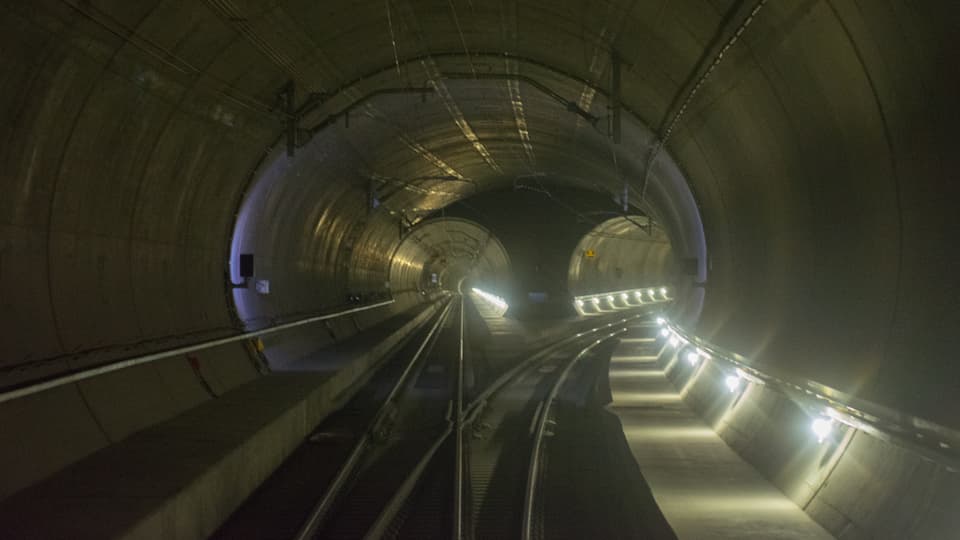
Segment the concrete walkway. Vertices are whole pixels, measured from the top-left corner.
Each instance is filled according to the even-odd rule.
[[[728,447],[717,434],[684,404],[677,389],[666,377],[657,358],[661,343],[652,339],[656,331],[654,327],[637,327],[631,331],[615,350],[610,366],[610,382],[613,395],[612,411],[619,416],[631,450],[663,513],[680,539],[823,539],[832,537],[782,493]]]

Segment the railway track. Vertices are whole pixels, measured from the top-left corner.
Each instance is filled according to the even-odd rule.
[[[600,324],[554,343],[525,358],[482,389],[467,387],[465,373],[470,369],[463,296],[448,304],[389,392],[367,430],[360,437],[295,538],[434,538],[523,537],[537,519],[536,492],[540,475],[539,458],[550,420],[552,406],[565,382],[598,344],[614,337],[643,315],[634,315]],[[511,484],[492,483],[491,462],[501,471],[513,468],[521,471]],[[484,434],[487,417],[508,414],[512,417],[494,433]],[[485,519],[493,508],[500,518]]]
[[[568,389],[599,373],[579,373],[586,366],[604,367],[589,361],[598,341],[607,340],[646,315],[636,314],[576,321],[562,338],[521,347],[509,361],[498,352],[496,369],[492,369],[482,345],[471,343],[470,333],[482,344],[486,324],[477,311],[461,297],[452,297],[433,319],[379,369],[351,401],[324,422],[218,532],[215,538],[418,538],[520,538],[525,522],[538,523],[541,504],[532,505],[533,514],[524,519],[524,494],[531,489],[535,495],[542,471],[530,476],[533,449],[542,447],[556,417],[551,404]]]
[[[462,355],[452,362],[443,349],[449,346],[450,336],[454,334],[459,342],[463,333],[462,315],[463,297],[450,301],[442,311],[415,353],[408,361],[365,430],[356,440],[348,456],[296,535],[296,539],[325,538],[364,538],[380,524],[384,510],[393,508],[395,495],[402,492],[409,483],[406,471],[416,470],[425,457],[436,452],[434,441],[438,435],[445,437],[450,431],[455,408],[450,396],[456,381],[462,378]]]

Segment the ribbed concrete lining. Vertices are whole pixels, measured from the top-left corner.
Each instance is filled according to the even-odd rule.
[[[0,365],[44,377],[71,368],[67,353],[231,330],[234,301],[249,300],[252,318],[319,310],[357,290],[380,290],[388,278],[389,257],[400,237],[399,211],[424,216],[474,192],[544,175],[613,196],[628,186],[633,206],[662,222],[678,255],[700,254],[710,271],[696,333],[766,364],[794,368],[799,375],[956,427],[960,377],[956,267],[957,193],[956,110],[956,2],[801,0],[767,2],[696,95],[652,170],[645,190],[646,155],[717,51],[741,23],[755,2],[620,0],[603,3],[535,0],[464,5],[443,0],[396,0],[390,22],[381,3],[226,0],[200,2],[103,0],[99,2],[42,0],[0,7],[3,77],[0,83],[0,319],[7,334]],[[278,94],[293,79],[302,104],[308,92],[333,92],[301,121],[307,129],[359,99],[349,118],[339,117],[287,160]],[[258,254],[258,277],[272,280],[271,295],[228,291],[224,278],[235,235]],[[612,146],[605,134],[612,50],[623,58],[623,142]],[[440,74],[444,90],[428,96],[393,94],[361,100],[376,90],[428,84]],[[259,194],[246,235],[234,234],[245,194]],[[394,194],[377,213],[368,211],[370,183]],[[534,83],[483,77],[519,73]],[[412,180],[431,195],[398,187]],[[596,130],[583,116],[598,117]]]

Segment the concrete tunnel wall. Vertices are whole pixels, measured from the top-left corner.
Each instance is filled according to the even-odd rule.
[[[509,184],[519,174],[549,172],[596,191],[618,193],[627,178],[631,205],[660,219],[675,246],[703,255],[703,315],[685,320],[692,331],[752,359],[957,428],[960,368],[953,360],[960,318],[953,234],[958,230],[955,141],[957,81],[947,66],[957,65],[953,2],[767,1],[688,105],[684,98],[753,6],[744,2],[523,2],[508,6],[476,4],[456,17],[448,1],[397,1],[398,50],[393,49],[380,6],[286,1],[265,7],[255,2],[196,4],[171,1],[74,3],[45,0],[0,6],[3,76],[0,80],[0,293],[5,339],[0,363],[7,386],[145,349],[232,332],[237,327],[225,278],[236,211],[285,130],[276,106],[278,91],[291,79],[307,90],[331,90],[323,106],[334,110],[374,89],[433,82],[434,98],[387,96],[312,139],[278,175],[302,180],[271,195],[273,209],[255,235],[262,268],[278,292],[268,300],[253,297],[266,317],[316,310],[353,289],[384,282],[402,214],[417,219],[475,191]],[[528,83],[488,79],[438,81],[445,72],[524,73],[600,118],[609,114],[609,51],[623,57],[624,142],[611,153],[605,137]],[[97,383],[37,409],[22,403],[2,408],[28,432],[34,424],[61,425],[82,409],[132,400],[148,416],[162,406],[138,395],[151,381],[127,381],[98,397]],[[394,195],[394,214],[381,212],[364,220],[368,184],[395,185],[402,179],[442,175],[474,183],[432,181]],[[678,199],[663,188],[672,157],[702,218],[706,249],[701,249],[688,211],[671,212]],[[662,138],[681,105],[685,113],[652,168],[644,200],[644,159],[651,129]],[[235,350],[223,361],[241,373],[254,369],[244,351]],[[189,385],[170,377],[169,392],[188,392]],[[54,447],[61,441],[38,438],[29,447]],[[314,234],[321,216],[331,225]]]
[[[433,249],[432,242],[402,242],[396,218],[372,208],[367,179],[359,177],[353,166],[361,158],[345,138],[329,133],[316,137],[292,159],[288,158],[285,145],[279,143],[255,171],[238,213],[230,250],[231,280],[240,283],[239,254],[253,253],[256,273],[247,288],[233,289],[232,296],[240,322],[254,328],[323,310],[334,311],[347,305],[350,295],[360,295],[359,303],[371,303],[393,298],[395,304],[347,318],[335,319],[320,326],[308,326],[269,336],[264,340],[266,357],[274,368],[284,369],[339,339],[431,299],[422,295],[422,276]],[[253,284],[264,279],[269,282],[269,294],[260,293]]]
[[[810,428],[812,415],[783,393],[746,380],[738,391],[730,392],[724,382],[730,371],[704,359],[694,367],[682,358],[689,349],[665,348],[660,360],[669,366],[668,374],[684,399],[727,444],[836,538],[952,538],[960,525],[960,477],[955,469],[927,458],[894,440],[885,440],[837,422],[832,432],[820,442]],[[753,502],[762,506],[762,499]]]
[[[949,150],[957,110],[945,101],[957,90],[957,80],[941,70],[956,57],[945,24],[958,19],[954,4],[811,2],[768,4],[744,38],[750,43],[725,60],[732,66],[718,71],[704,90],[703,103],[711,103],[685,123],[686,142],[675,141],[671,148],[693,183],[710,241],[711,279],[697,333],[762,362],[957,427],[958,365],[950,359],[957,345],[957,308],[956,254],[945,248],[958,225],[957,215],[942,204],[956,195],[956,184],[948,181],[956,164],[956,153]]]
[[[577,295],[655,286],[671,285],[680,278],[680,264],[672,255],[669,240],[661,229],[642,230],[638,226],[648,226],[647,218],[643,216],[632,216],[628,218],[613,218],[600,224],[581,239],[570,258],[568,273],[571,293]],[[589,257],[585,254],[589,251],[594,255]]]
[[[250,45],[234,41],[234,31],[216,14],[173,5],[127,6],[128,11],[42,3],[8,8],[4,16],[24,34],[11,37],[7,57],[14,75],[8,78],[9,162],[6,179],[18,205],[5,214],[10,216],[6,273],[18,278],[4,282],[12,331],[20,336],[2,360],[28,379],[68,369],[63,361],[46,361],[56,355],[122,347],[124,353],[158,339],[189,340],[231,330],[231,301],[223,277],[225,248],[241,198],[262,174],[319,179],[293,184],[277,180],[266,200],[259,217],[275,221],[247,245],[259,253],[258,275],[271,280],[273,292],[265,299],[246,291],[232,292],[239,304],[256,304],[256,317],[273,318],[318,309],[356,287],[378,286],[385,276],[393,221],[379,213],[362,225],[364,193],[369,175],[357,169],[356,139],[325,134],[312,140],[294,163],[276,163],[277,120],[267,105],[276,95],[258,75],[273,71],[249,69]],[[177,42],[177,59],[192,58],[187,67],[156,61],[149,46],[169,39]],[[138,29],[152,40],[127,43],[108,31],[125,21],[139,21]],[[370,148],[386,147],[396,129],[356,129]],[[430,169],[409,156],[399,158],[384,150],[393,170],[411,174]],[[204,57],[213,74],[189,85],[181,71],[201,70],[198,57]],[[233,87],[218,87],[233,62]],[[31,50],[50,50],[40,65],[32,61]],[[435,106],[428,110],[441,123],[449,113]],[[69,133],[46,131],[62,124],[72,126]],[[353,122],[384,123],[372,114]],[[186,30],[171,23],[183,19],[194,21]],[[416,120],[430,122],[424,110],[415,110]],[[175,41],[182,31],[192,39]],[[223,54],[208,56],[219,45]],[[62,234],[69,244],[58,244]]]

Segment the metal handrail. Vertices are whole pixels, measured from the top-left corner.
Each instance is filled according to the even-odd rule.
[[[927,460],[941,464],[953,470],[960,470],[960,432],[952,428],[896,411],[875,403],[855,397],[815,381],[801,378],[766,367],[762,370],[753,365],[743,356],[711,343],[675,325],[664,322],[664,327],[681,340],[677,351],[686,346],[695,347],[704,357],[727,366],[727,371],[736,372],[754,382],[758,382],[785,395],[810,413],[822,408],[834,420],[875,437],[910,449]]]
[[[247,332],[224,338],[215,339],[138,356],[68,374],[43,381],[33,383],[17,388],[0,392],[0,403],[16,399],[120,370],[184,354],[279,332],[293,328],[393,304],[395,300],[391,299],[386,301],[329,314],[311,317],[258,330]]]

